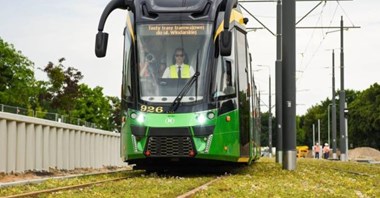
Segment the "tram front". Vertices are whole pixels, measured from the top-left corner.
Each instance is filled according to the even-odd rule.
[[[130,107],[124,116],[128,118],[124,127],[128,161],[144,168],[159,164],[167,167],[169,163],[179,163],[195,157],[199,151],[205,151],[208,138],[212,133],[215,115],[215,110],[209,107],[210,75],[212,71],[210,55],[212,46],[212,23],[205,21],[168,20],[157,23],[136,23],[136,71],[131,73],[135,76],[137,86],[129,85],[123,87],[135,87],[137,99],[136,109]]]
[[[227,19],[229,20],[232,9],[232,1],[224,0],[210,0],[206,1],[190,0],[185,1],[145,0],[126,1],[114,0],[105,10],[102,16],[97,39],[97,56],[105,56],[105,47],[98,47],[105,45],[108,36],[101,32],[108,14],[115,8],[129,9],[125,30],[124,57],[122,92],[122,112],[124,119],[121,135],[121,150],[123,159],[132,164],[136,164],[138,168],[156,167],[157,165],[166,166],[170,164],[196,162],[208,160],[237,162],[241,158],[239,127],[239,111],[237,105],[237,99],[239,95],[236,90],[237,71],[235,72],[234,52],[227,56],[221,56],[219,42],[217,37],[221,30],[226,9],[229,13]]]

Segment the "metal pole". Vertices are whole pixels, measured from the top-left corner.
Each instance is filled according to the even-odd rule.
[[[314,148],[315,144],[315,124],[313,124],[312,127],[313,132],[313,136],[312,143],[313,141],[312,150],[313,158],[315,158],[315,152]]]
[[[259,89],[259,94],[258,99],[259,103],[258,107],[259,105],[258,109],[259,107],[259,111],[261,114],[261,104],[260,106],[261,102],[261,93]],[[261,121],[260,124],[261,126]]]
[[[320,119],[318,119],[318,140],[319,146],[321,146],[320,135]],[[318,159],[319,158],[320,160],[321,156],[321,153],[320,151]],[[321,150],[320,148],[319,150]]]
[[[313,145],[315,145],[315,124],[313,124]]]
[[[271,79],[270,68],[269,70],[269,114],[268,123],[268,127],[269,133],[268,131],[269,137],[269,156],[271,159],[272,155],[272,119],[271,106],[272,108],[271,103]]]
[[[341,16],[341,27],[340,31],[341,35],[341,44],[340,59],[341,69],[340,67],[341,77],[341,85],[339,102],[340,104],[340,110],[339,108],[340,114],[340,137],[341,135],[340,141],[341,161],[347,161],[346,155],[345,140],[346,139],[345,132],[345,120],[344,116],[345,100],[344,78],[344,58],[343,33],[343,16]]]
[[[283,163],[283,169],[290,170],[296,170],[296,153],[297,155],[296,146],[296,90],[295,71],[296,57],[295,50],[296,42],[295,21],[296,7],[295,0],[287,0],[283,2],[282,18],[283,20],[283,39],[282,54],[283,68],[283,98],[283,138],[283,156],[284,154]]]
[[[346,136],[345,140],[345,144],[346,150],[345,149],[346,154],[346,158],[347,160],[349,159],[348,152],[348,112],[345,112],[345,138]],[[347,102],[345,102],[345,111],[349,111],[347,109]]]
[[[282,46],[282,7],[281,0],[277,0],[277,33],[276,37],[277,43],[276,42],[277,48],[276,56],[277,54],[277,56],[275,72],[275,83],[276,89],[275,87],[276,97],[276,110],[277,130],[277,136],[276,157],[276,162],[282,164],[283,160],[282,143],[283,139],[282,132],[282,64],[281,60],[282,58],[281,48]]]
[[[332,142],[333,154],[333,159],[337,159],[336,150],[337,148],[336,133],[337,128],[336,123],[337,125],[336,116],[336,105],[335,94],[336,96],[335,89],[335,54],[333,49],[332,54],[332,136],[333,144]]]
[[[330,105],[332,104],[329,104],[328,107],[328,144],[331,145],[330,142]]]

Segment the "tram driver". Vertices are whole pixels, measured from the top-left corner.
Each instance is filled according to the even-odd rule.
[[[183,48],[176,48],[175,51],[173,58],[173,64],[166,68],[162,76],[162,78],[189,78],[194,75],[195,72],[193,68],[189,65],[184,62],[187,62],[187,57],[185,52]]]

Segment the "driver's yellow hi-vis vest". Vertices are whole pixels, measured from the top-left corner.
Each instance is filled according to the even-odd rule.
[[[181,78],[190,78],[190,66],[186,64],[185,63],[182,67],[181,72]],[[169,67],[170,71],[170,78],[178,78],[178,66],[176,65],[172,65]]]

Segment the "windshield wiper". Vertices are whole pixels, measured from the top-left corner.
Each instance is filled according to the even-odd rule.
[[[196,71],[195,73],[185,85],[183,89],[180,92],[173,102],[169,109],[168,113],[176,111],[179,106],[180,103],[182,99],[187,93],[189,91],[191,87],[197,79],[200,74],[200,72]]]
[[[196,72],[200,73],[199,72],[199,49],[197,49],[196,64]],[[195,99],[196,101],[198,100],[197,96],[198,98],[198,81],[196,81],[196,83],[195,87],[196,85],[195,90]]]

